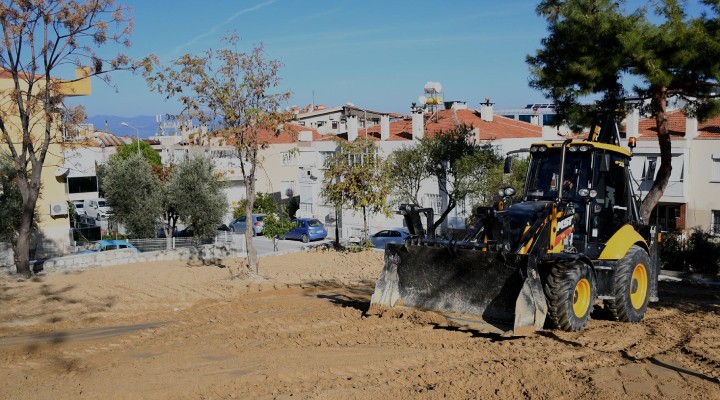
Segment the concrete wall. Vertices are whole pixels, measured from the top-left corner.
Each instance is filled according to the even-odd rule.
[[[696,139],[691,141],[690,150],[692,156],[689,161],[690,167],[687,175],[691,180],[691,191],[688,197],[688,203],[686,219],[687,227],[690,228],[698,226],[707,230],[712,222],[712,210],[720,210],[720,200],[718,196],[720,193],[720,181],[712,176],[713,158],[713,154],[720,155],[720,139]]]

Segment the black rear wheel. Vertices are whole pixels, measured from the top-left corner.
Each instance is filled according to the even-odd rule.
[[[304,233],[301,237],[302,242],[304,243],[308,243],[309,241],[309,237],[305,234]]]
[[[555,327],[567,331],[580,331],[585,327],[589,319],[596,296],[596,281],[592,270],[587,264],[580,262],[566,264],[556,264],[551,270],[544,287],[545,293],[548,300],[548,317]]]
[[[625,322],[638,322],[642,320],[647,309],[649,297],[649,287],[651,262],[648,253],[642,248],[634,244],[619,262],[619,266],[615,273],[613,292],[614,299],[607,301],[608,308],[613,319]]]

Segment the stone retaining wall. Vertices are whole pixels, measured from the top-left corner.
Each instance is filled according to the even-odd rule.
[[[85,254],[79,254],[49,259],[44,262],[43,269],[46,273],[52,273],[83,270],[100,267],[133,263],[166,261],[183,260],[203,262],[212,262],[219,259],[234,257],[245,257],[246,253],[232,246],[222,244],[220,245],[204,245],[193,247],[138,253],[131,249],[123,249]]]

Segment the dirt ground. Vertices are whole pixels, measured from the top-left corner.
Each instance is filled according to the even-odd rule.
[[[261,258],[260,277],[230,278],[239,272],[239,260],[225,260],[224,268],[173,263],[117,266],[70,274],[51,274],[20,283],[10,277],[0,277],[0,399],[217,399],[240,398],[384,399],[393,398],[613,399],[617,398],[720,399],[720,288],[676,283],[661,283],[661,302],[652,305],[641,324],[626,324],[595,318],[583,332],[573,333],[545,330],[529,337],[512,339],[434,324],[420,312],[378,316],[366,315],[374,283],[383,266],[382,253],[370,252],[348,254],[316,251]]]

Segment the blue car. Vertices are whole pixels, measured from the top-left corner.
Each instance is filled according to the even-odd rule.
[[[137,253],[140,253],[135,246],[128,242],[124,240],[101,240],[92,244],[90,248],[79,252],[76,254],[88,254],[98,252],[113,250],[123,249],[127,248],[132,249]]]
[[[284,235],[286,239],[290,239],[301,240],[304,244],[310,241],[326,239],[327,235],[327,231],[324,225],[319,220],[311,218],[301,218],[294,220],[296,227]]]

